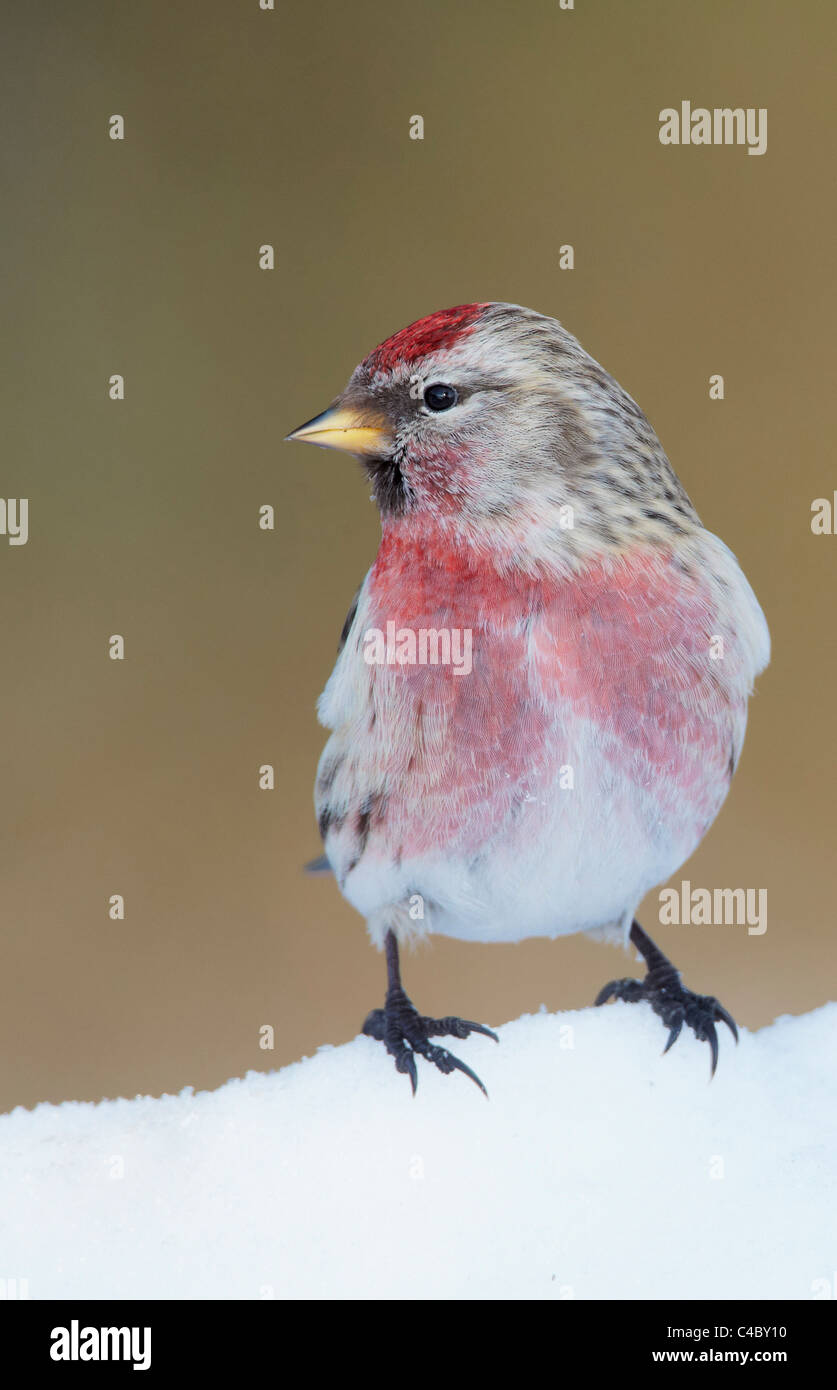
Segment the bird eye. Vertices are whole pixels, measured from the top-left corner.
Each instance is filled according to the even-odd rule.
[[[456,389],[448,384],[435,383],[430,385],[425,389],[423,399],[428,408],[435,412],[445,411],[453,407],[458,402],[458,395]]]

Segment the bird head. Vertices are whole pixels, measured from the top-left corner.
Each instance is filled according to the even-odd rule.
[[[465,540],[488,547],[508,544],[518,551],[572,554],[620,548],[636,537],[665,539],[698,519],[648,422],[637,405],[556,320],[514,304],[486,303],[454,307],[423,318],[380,344],[356,368],[342,394],[322,413],[287,436],[358,455],[366,469],[385,524],[399,521],[418,526],[430,522],[458,532]]]

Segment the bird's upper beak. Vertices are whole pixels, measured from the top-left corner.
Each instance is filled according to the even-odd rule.
[[[299,440],[364,456],[377,457],[386,457],[391,450],[393,441],[388,423],[383,416],[374,411],[338,403],[302,425],[285,438],[290,441]]]

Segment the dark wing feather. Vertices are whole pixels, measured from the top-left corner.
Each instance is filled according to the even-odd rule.
[[[358,606],[359,597],[362,589],[362,584],[356,592],[352,601],[341,631],[338,648],[338,656],[342,651],[354,621]]]

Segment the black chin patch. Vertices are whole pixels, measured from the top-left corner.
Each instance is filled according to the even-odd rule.
[[[402,515],[408,508],[412,499],[412,494],[405,481],[400,466],[393,458],[383,459],[365,458],[362,463],[372,484],[374,498],[382,515],[395,516]]]

